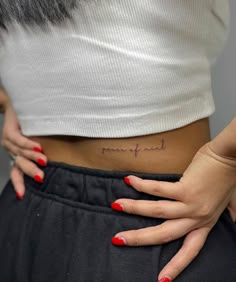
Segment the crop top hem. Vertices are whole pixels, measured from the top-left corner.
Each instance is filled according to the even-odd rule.
[[[70,116],[68,117],[63,116],[63,120],[61,120],[57,117],[52,118],[42,117],[36,119],[19,117],[20,120],[23,125],[21,129],[25,136],[39,136],[62,135],[87,137],[96,138],[119,138],[132,137],[152,134],[159,133],[179,128],[201,119],[208,117],[215,112],[215,106],[213,101],[208,104],[197,104],[193,100],[194,105],[189,107],[189,105],[185,108],[181,108],[170,114],[163,112],[162,114],[158,112],[150,114],[144,117],[122,118],[116,117],[118,118],[107,119],[107,117],[102,118],[98,118]],[[198,111],[200,107],[202,111]]]

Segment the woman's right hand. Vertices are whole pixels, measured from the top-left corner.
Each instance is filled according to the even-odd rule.
[[[46,166],[47,161],[47,157],[42,153],[43,151],[40,144],[36,142],[31,140],[23,135],[15,112],[11,103],[9,101],[5,106],[4,116],[4,120],[2,132],[2,137],[1,144],[9,153],[17,156],[11,169],[10,176],[12,182],[18,199],[22,199],[25,192],[25,188],[23,174],[25,174],[33,178],[38,182],[42,182],[44,177],[44,173],[35,163],[35,162],[42,166]]]

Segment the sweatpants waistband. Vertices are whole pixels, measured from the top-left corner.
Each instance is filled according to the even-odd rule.
[[[45,167],[40,167],[44,172],[45,174],[43,183],[36,182],[30,177],[24,174],[24,179],[27,187],[32,190],[48,197],[55,196],[65,200],[104,207],[110,207],[112,202],[120,198],[128,198],[138,200],[159,200],[163,198],[139,192],[132,187],[127,185],[124,181],[124,177],[130,175],[134,175],[143,179],[172,182],[177,182],[181,178],[182,174],[154,174],[125,171],[111,171],[77,166],[60,162],[48,161],[47,166]]]

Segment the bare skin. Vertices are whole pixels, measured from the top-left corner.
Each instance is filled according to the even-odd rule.
[[[108,170],[115,170],[139,172],[152,173],[183,173],[200,147],[210,140],[209,120],[206,118],[181,128],[165,132],[150,135],[115,139],[107,138],[107,139],[64,136],[31,136],[30,139],[41,144],[45,154],[49,160],[64,162],[75,165]]]

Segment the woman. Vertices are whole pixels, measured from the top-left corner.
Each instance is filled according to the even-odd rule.
[[[157,277],[159,281],[235,281],[235,226],[233,222],[236,180],[236,118],[215,138],[210,141],[209,122],[208,117],[215,111],[211,93],[209,64],[215,61],[226,39],[228,9],[227,2],[217,1],[151,1],[147,3],[134,1],[93,2],[87,1],[55,1],[52,7],[46,0],[32,1],[29,8],[24,0],[9,5],[5,0],[1,6],[2,45],[0,71],[3,87],[1,94],[5,121],[3,132],[3,144],[8,151],[17,156],[12,172],[12,181],[8,182],[0,199],[0,213],[5,215],[0,220],[0,249],[0,281],[156,281]],[[13,183],[17,192],[18,202],[13,192]],[[226,210],[227,205],[231,213],[231,218]],[[30,160],[37,162],[40,166],[33,164]]]

